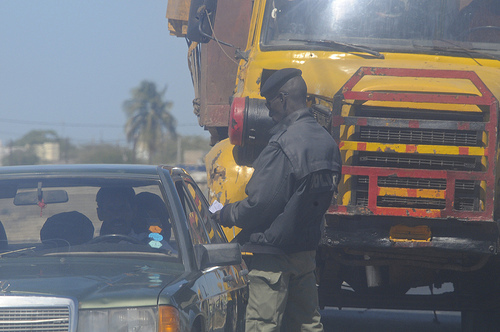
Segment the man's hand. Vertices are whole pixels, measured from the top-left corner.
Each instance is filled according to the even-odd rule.
[[[220,211],[221,210],[217,211],[216,212],[211,214],[211,219],[215,222],[220,224]]]
[[[222,210],[220,210],[213,213],[211,215],[211,219],[222,226],[230,228],[236,225],[233,224],[223,220],[221,213]]]

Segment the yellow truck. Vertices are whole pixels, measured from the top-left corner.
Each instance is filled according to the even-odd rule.
[[[318,281],[321,306],[440,310],[461,311],[463,331],[486,330],[495,325],[500,313],[500,263],[499,258],[498,136],[500,85],[500,0],[168,0],[167,15],[171,34],[187,38],[188,60],[195,91],[194,110],[200,125],[210,132],[213,148],[206,157],[210,199],[225,203],[243,199],[245,186],[252,173],[251,164],[266,143],[271,122],[259,92],[262,84],[275,71],[289,66],[301,69],[308,88],[308,103],[317,120],[338,142],[343,158],[343,174],[338,194],[325,215],[323,234],[318,253]],[[416,295],[411,289],[426,286],[430,294]],[[224,229],[231,239],[239,229]]]

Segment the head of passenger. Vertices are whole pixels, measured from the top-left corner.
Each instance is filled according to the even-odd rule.
[[[301,70],[294,68],[286,68],[274,72],[264,83],[261,88],[261,96],[266,98],[266,105],[269,110],[269,115],[276,124],[289,115],[299,110],[307,108],[306,97],[307,99],[307,86],[301,75],[302,74]]]
[[[148,223],[148,219],[157,220],[160,224],[162,229],[161,233],[167,241],[169,240],[171,235],[171,226],[169,222],[169,216],[168,211],[164,202],[159,196],[153,193],[147,192],[142,192],[136,195],[136,201],[138,213],[139,218],[136,219],[141,223],[138,225],[134,225],[134,230],[136,233],[147,232]]]
[[[87,242],[91,240],[94,234],[94,227],[90,219],[81,213],[74,211],[64,212],[49,217],[44,224],[40,232],[40,236],[42,243],[54,246],[62,246],[79,245]]]
[[[132,187],[103,187],[98,192],[96,196],[98,218],[102,221],[100,235],[113,234],[129,235],[131,231],[134,218],[136,214],[135,193]]]

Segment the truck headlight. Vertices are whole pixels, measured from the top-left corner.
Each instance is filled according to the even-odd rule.
[[[89,332],[109,332],[113,331],[120,332],[154,332],[158,331],[157,326],[157,308],[135,308],[113,309],[79,310],[78,331]]]
[[[253,162],[267,144],[270,137],[270,129],[275,125],[272,119],[269,115],[269,109],[265,106],[266,100],[246,97],[235,97],[232,101],[230,115],[228,134],[230,142],[234,145],[233,154],[236,163],[241,166],[251,166]]]

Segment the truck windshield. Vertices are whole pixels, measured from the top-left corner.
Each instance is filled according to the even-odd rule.
[[[346,44],[352,46],[361,46],[368,50],[414,52],[451,51],[449,52],[481,51],[485,56],[494,54],[497,58],[500,51],[500,1],[496,0],[269,0],[266,7],[261,45],[263,50],[282,49],[329,49],[350,52],[363,52],[363,49],[347,48]]]

